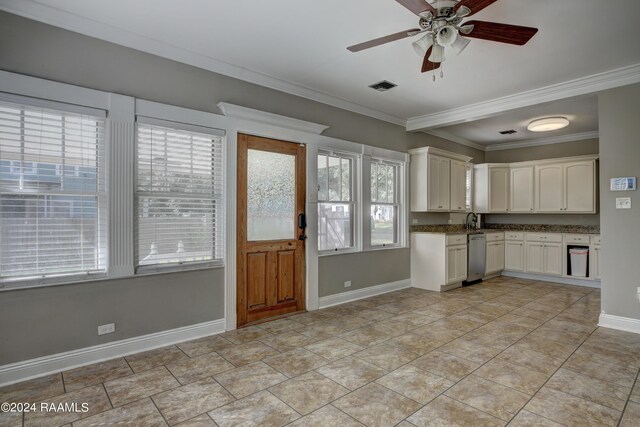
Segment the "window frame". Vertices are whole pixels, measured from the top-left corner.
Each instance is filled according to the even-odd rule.
[[[371,208],[376,205],[389,206],[396,207],[396,212],[394,220],[394,224],[396,236],[396,242],[389,244],[372,244],[372,229],[373,223],[369,228],[369,245],[371,250],[377,250],[398,248],[404,246],[404,233],[403,229],[404,225],[404,200],[405,198],[403,186],[404,170],[404,162],[391,160],[377,156],[370,159],[370,169],[375,164],[381,164],[395,167],[394,194],[394,203],[373,201],[373,185],[371,173],[369,175],[370,195],[368,216],[370,214]]]
[[[226,130],[194,124],[174,121],[166,119],[159,119],[142,115],[136,115],[134,125],[133,176],[133,240],[134,246],[132,263],[134,270],[134,276],[206,269],[224,267],[226,252],[226,212],[227,208],[226,167]],[[137,247],[139,242],[138,213],[139,200],[138,181],[139,176],[138,147],[138,128],[140,124],[153,127],[161,127],[177,131],[185,131],[220,138],[221,176],[221,190],[220,194],[213,193],[211,200],[215,211],[219,211],[218,221],[221,226],[217,237],[214,232],[212,250],[213,259],[209,260],[175,262],[171,263],[160,263],[144,265],[139,264]],[[161,197],[169,197],[173,195],[179,198],[185,193],[169,193],[163,192]],[[212,179],[217,174],[212,163]],[[153,192],[144,192],[150,197]],[[216,243],[216,238],[220,239],[220,243]],[[221,208],[217,208],[220,204]]]
[[[343,248],[325,249],[320,250],[320,227],[318,226],[318,246],[317,251],[319,257],[349,253],[360,252],[362,247],[361,244],[361,230],[362,218],[361,203],[359,199],[361,178],[361,155],[357,153],[353,152],[332,149],[319,146],[317,150],[316,157],[322,155],[347,159],[351,160],[351,170],[350,183],[351,187],[350,196],[350,202],[341,201],[323,200],[320,196],[320,183],[317,182],[318,191],[317,204],[318,225],[320,221],[320,204],[336,204],[349,205],[352,217],[351,225],[352,241],[352,246]],[[318,176],[319,166],[316,170],[316,180]],[[328,193],[328,181],[327,183],[327,195]]]
[[[96,149],[103,153],[96,156],[97,171],[95,192],[87,192],[86,196],[93,194],[96,201],[96,250],[104,264],[100,268],[78,271],[41,273],[10,277],[0,279],[0,290],[25,289],[63,284],[102,280],[108,277],[109,269],[109,262],[108,258],[110,249],[109,230],[109,192],[108,188],[109,172],[107,153],[109,141],[108,132],[108,110],[27,96],[0,92],[0,100],[18,105],[22,108],[45,109],[60,114],[63,123],[66,114],[82,115],[101,120],[103,134],[102,139],[96,142]],[[71,190],[37,190],[33,189],[21,190],[8,189],[2,193],[19,195],[21,194],[42,196],[44,205],[50,204],[52,195],[84,196],[86,194]],[[15,161],[11,160],[9,165],[10,173],[31,174],[38,174],[40,162],[32,161]],[[56,165],[54,170],[57,176],[58,170],[63,171],[63,165]],[[61,155],[63,162],[66,155],[63,151]],[[45,218],[50,214],[46,208]],[[73,201],[69,206],[73,210]],[[101,178],[102,184],[97,184]]]

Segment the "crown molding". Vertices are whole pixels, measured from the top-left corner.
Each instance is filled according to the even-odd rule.
[[[431,154],[465,162],[469,162],[474,158],[465,155],[448,151],[431,146],[422,147],[408,150],[409,155],[423,154]]]
[[[423,132],[455,143],[456,143],[478,150],[482,151],[486,151],[486,146],[476,143],[463,137],[458,136],[452,133],[441,130],[432,129],[434,130],[425,131]]]
[[[329,128],[329,126],[314,123],[275,114],[249,108],[223,102],[219,102],[217,105],[225,116],[235,119],[244,120],[272,125],[303,132],[319,135],[325,130]]]
[[[640,63],[629,66],[592,75],[561,83],[548,86],[466,106],[408,119],[406,127],[407,131],[422,131],[434,128],[482,119],[493,116],[506,111],[538,104],[592,93],[640,82]]]
[[[295,84],[261,73],[218,60],[195,52],[113,26],[83,17],[52,7],[37,3],[31,0],[3,0],[0,9],[13,14],[120,45],[193,66],[279,91],[387,122],[405,127],[406,120],[389,114],[354,103],[335,96],[320,92],[302,85]]]
[[[592,132],[586,132],[567,135],[558,136],[536,139],[488,145],[485,151],[496,151],[529,147],[547,145],[555,144],[599,138],[599,131],[594,131]]]

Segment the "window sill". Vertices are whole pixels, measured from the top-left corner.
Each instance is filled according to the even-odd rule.
[[[323,257],[339,255],[355,253],[363,252],[360,248],[350,248],[348,249],[343,249],[335,251],[326,251],[318,252],[318,257]]]
[[[77,275],[55,278],[32,280],[26,280],[22,281],[18,280],[10,282],[0,283],[0,292],[16,291],[67,285],[72,285],[106,281],[134,279],[138,277],[193,271],[204,270],[211,270],[220,268],[224,268],[224,263],[209,263],[206,265],[201,264],[189,266],[172,266],[173,268],[164,268],[160,270],[140,272],[132,275],[115,277],[109,277],[107,273],[87,275]]]
[[[182,264],[160,265],[141,266],[137,268],[134,277],[136,277],[181,272],[220,268],[224,268],[224,263],[221,261],[213,261],[209,262],[188,263]]]

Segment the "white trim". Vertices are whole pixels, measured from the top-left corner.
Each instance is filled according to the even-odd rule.
[[[555,283],[593,288],[601,288],[599,280],[578,279],[569,277],[544,275],[509,271],[504,271],[499,275],[510,277],[520,278],[533,280],[544,281]]]
[[[407,150],[410,155],[417,154],[431,154],[446,157],[450,159],[459,160],[465,162],[470,162],[473,158],[468,156],[436,148],[437,147],[428,146],[414,149]]]
[[[406,120],[398,117],[351,102],[298,84],[294,84],[274,77],[238,66],[133,32],[73,14],[57,8],[38,3],[34,1],[20,0],[5,0],[0,7],[1,10],[92,37],[166,58],[269,88],[374,118],[401,126],[406,126]]]
[[[543,138],[495,144],[490,144],[486,146],[484,151],[495,151],[529,147],[555,144],[599,138],[599,131],[593,131],[591,132],[587,132],[565,135]]]
[[[265,123],[284,128],[320,135],[325,130],[329,128],[329,126],[314,123],[284,116],[262,111],[220,101],[217,105],[225,116],[236,119],[247,120],[259,123]]]
[[[319,298],[319,308],[321,309],[329,307],[378,295],[394,291],[411,287],[411,279],[405,279],[399,281],[382,284],[352,291],[345,292]]]
[[[407,131],[419,131],[487,118],[510,110],[576,96],[588,94],[640,82],[640,64],[633,65],[588,76],[495,99],[435,113],[409,118],[406,127]]]
[[[481,151],[486,151],[486,146],[476,143],[467,139],[463,137],[458,136],[443,130],[434,129],[427,131],[423,131],[425,133],[453,142]]]
[[[600,314],[598,326],[613,329],[640,334],[640,319],[630,318],[607,314],[604,312]]]
[[[207,322],[116,341],[38,358],[0,366],[0,387],[38,377],[128,355],[224,332],[225,328],[225,323],[223,319]]]

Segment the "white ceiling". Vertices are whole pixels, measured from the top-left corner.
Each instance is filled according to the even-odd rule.
[[[417,26],[417,17],[393,0],[134,0],[0,0],[1,9],[117,43],[339,106],[403,125],[410,119],[439,113],[560,84],[613,70],[640,64],[640,0],[561,0],[500,0],[472,17],[476,19],[536,27],[540,30],[528,44],[522,47],[475,39],[459,57],[449,54],[444,66],[445,77],[433,83],[431,75],[420,73],[421,60],[413,51],[410,38],[357,53],[347,51],[346,46]],[[494,122],[486,121],[473,125],[462,125],[452,129],[479,143],[489,143],[495,126],[511,128],[519,123],[507,124],[507,117],[522,121],[525,116],[548,114],[537,107],[531,114],[514,113]],[[382,94],[366,86],[384,79],[397,83],[398,87]],[[568,102],[567,107],[579,113],[593,114],[589,106]]]

